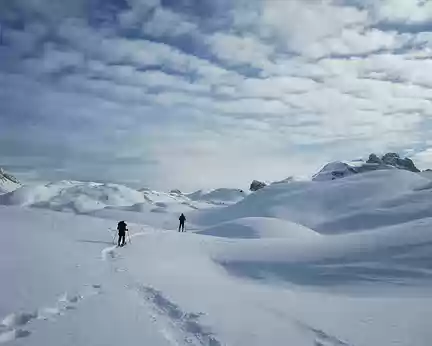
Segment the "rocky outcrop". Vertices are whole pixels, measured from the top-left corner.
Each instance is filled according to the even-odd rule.
[[[250,191],[257,191],[267,186],[267,184],[263,182],[256,180],[255,180],[251,183],[250,187]]]
[[[382,164],[382,161],[376,154],[372,153],[371,155],[370,153],[368,160],[367,159],[366,163],[371,164]]]
[[[363,160],[348,162],[332,162],[323,167],[318,173],[313,176],[313,180],[320,181],[333,180],[355,174],[378,170],[393,169],[398,169],[407,170],[413,172],[420,172],[411,159],[407,158],[401,158],[397,153],[387,153],[381,158],[374,154],[370,154],[368,159],[365,163]]]
[[[419,172],[421,171],[417,168],[412,160],[406,157],[402,158],[396,153],[388,153],[379,158],[377,155],[373,154],[370,155],[367,163],[392,166],[396,168],[407,170],[413,172]]]

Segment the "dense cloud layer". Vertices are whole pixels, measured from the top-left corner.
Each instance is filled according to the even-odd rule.
[[[312,171],[328,160],[352,158],[367,152],[400,151],[409,148],[428,165],[432,107],[432,3],[419,0],[350,1],[202,0],[115,0],[105,1],[18,0],[0,3],[0,157],[2,165],[18,171],[32,171],[35,178],[49,179],[60,178],[113,180],[137,185],[145,183],[165,188],[245,184],[253,178],[276,179],[292,174]]]

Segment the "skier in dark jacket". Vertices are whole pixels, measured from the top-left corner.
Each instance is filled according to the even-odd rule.
[[[124,222],[126,221],[120,221],[118,224],[117,231],[118,229],[118,246],[124,246],[125,244],[125,239],[126,231],[128,231],[127,226],[128,225]]]
[[[179,218],[180,223],[179,226],[179,232],[184,232],[185,230],[185,224],[186,218],[184,214],[182,213]]]

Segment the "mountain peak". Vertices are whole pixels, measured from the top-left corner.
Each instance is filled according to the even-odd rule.
[[[406,158],[401,158],[399,154],[390,152],[384,155],[380,158],[375,154],[370,154],[368,159],[366,163],[383,164],[392,166],[397,168],[406,170],[414,172],[421,172],[415,165],[413,161],[409,158],[405,157]]]
[[[405,170],[417,173],[420,172],[412,160],[406,157],[402,158],[396,153],[387,153],[381,157],[381,158],[372,152],[366,162],[362,160],[347,162],[338,161],[329,163],[322,168],[318,173],[313,176],[313,180],[321,181],[322,180],[333,180],[351,175],[370,171],[390,169],[396,169]]]

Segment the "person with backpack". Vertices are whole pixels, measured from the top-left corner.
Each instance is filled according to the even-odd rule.
[[[125,245],[125,240],[126,232],[128,231],[127,226],[128,225],[124,222],[126,221],[120,221],[118,224],[117,231],[118,229],[118,246],[121,247]]]
[[[180,223],[179,226],[179,232],[184,232],[185,230],[185,224],[186,218],[184,214],[182,213],[179,218]]]

